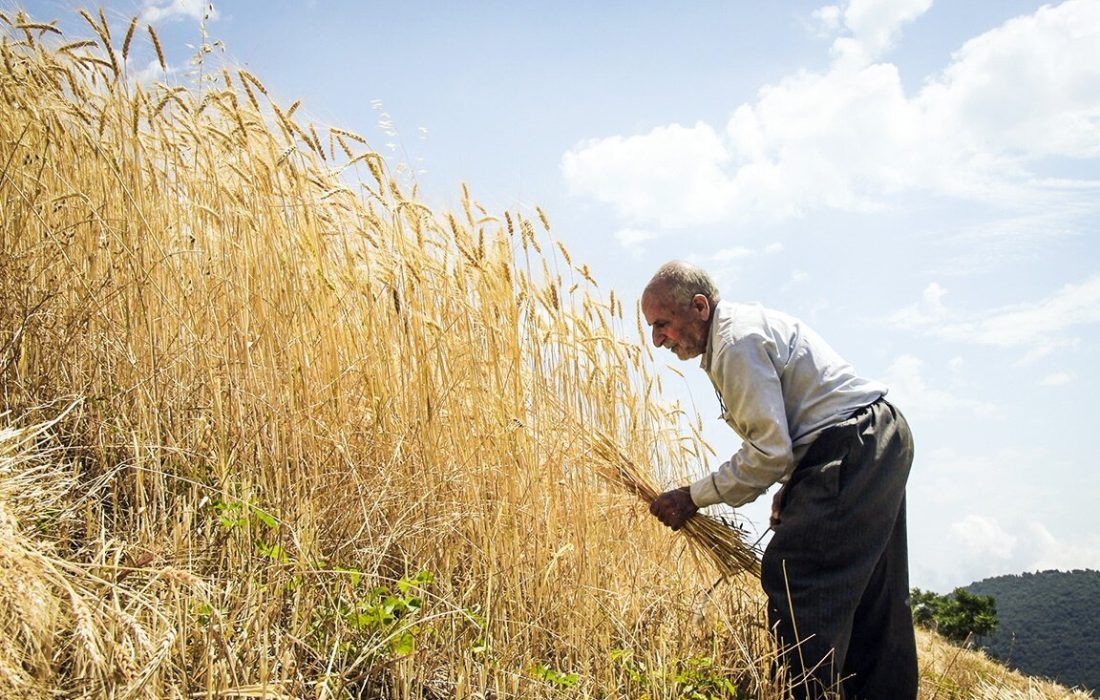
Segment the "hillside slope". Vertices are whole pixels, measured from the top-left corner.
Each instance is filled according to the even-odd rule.
[[[934,632],[918,628],[917,637],[921,674],[920,699],[925,700],[936,698],[950,698],[984,700],[1037,700],[1041,698],[1062,698],[1068,700],[1087,700],[1093,696],[1078,690],[1071,690],[1048,679],[1032,677],[1009,669],[980,650],[967,650],[948,642]]]
[[[996,599],[999,622],[998,630],[982,643],[988,651],[1012,667],[1028,673],[1055,679],[1064,684],[1097,690],[1100,686],[1100,603],[1100,571],[1079,570],[1069,572],[1051,571],[994,577],[971,584],[966,590],[983,595],[991,595]]]

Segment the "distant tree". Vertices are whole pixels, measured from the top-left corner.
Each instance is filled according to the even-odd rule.
[[[941,610],[941,616],[938,622],[938,631],[952,641],[963,642],[990,635],[998,625],[995,600],[992,596],[983,596],[972,594],[961,588],[957,587]]]
[[[941,596],[931,591],[924,591],[915,587],[911,592],[911,605],[914,623],[924,628],[935,629],[935,615],[940,603]]]
[[[915,624],[935,630],[948,639],[955,642],[973,644],[975,638],[980,638],[990,635],[998,625],[995,599],[991,596],[976,595],[957,587],[952,594],[943,596],[930,591],[924,591],[915,588],[911,592],[911,604]]]

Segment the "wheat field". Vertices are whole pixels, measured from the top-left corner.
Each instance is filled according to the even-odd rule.
[[[634,300],[619,299],[557,241],[545,211],[487,211],[463,185],[456,211],[433,212],[362,137],[345,129],[296,121],[297,104],[276,105],[258,77],[229,65],[207,66],[196,84],[139,84],[126,73],[132,52],[164,57],[153,29],[84,12],[87,34],[75,38],[21,13],[0,15],[0,242],[0,697],[41,698],[783,698],[786,689],[768,673],[773,659],[750,547],[727,525],[698,518],[688,533],[671,535],[644,508],[654,489],[682,480],[711,460],[698,420],[664,399]],[[922,635],[922,698],[1049,698],[1074,696],[1070,691],[1020,677],[978,656]]]

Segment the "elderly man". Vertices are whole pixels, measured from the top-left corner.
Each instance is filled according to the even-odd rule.
[[[688,486],[669,491],[654,500],[650,512],[676,531],[700,508],[721,502],[737,507],[757,498],[777,481],[785,482],[772,501],[772,537],[762,561],[762,585],[768,599],[769,616],[796,698],[820,698],[838,690],[849,700],[909,700],[917,696],[917,658],[908,595],[908,571],[905,516],[905,486],[913,455],[911,433],[901,413],[883,398],[888,388],[857,374],[824,340],[796,318],[755,305],[723,301],[706,271],[676,260],[660,267],[642,295],[642,310],[656,346],[670,349],[681,361],[699,357],[718,394],[723,418],[744,441],[740,450],[712,473]]]

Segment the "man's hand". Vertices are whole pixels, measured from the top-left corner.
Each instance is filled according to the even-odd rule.
[[[775,528],[781,521],[781,512],[786,492],[787,484],[783,484],[783,486],[774,494],[772,502],[770,517],[770,527]]]
[[[676,531],[682,528],[688,519],[699,510],[692,500],[689,487],[683,487],[660,494],[653,502],[650,507],[650,512],[655,516],[665,525]]]

